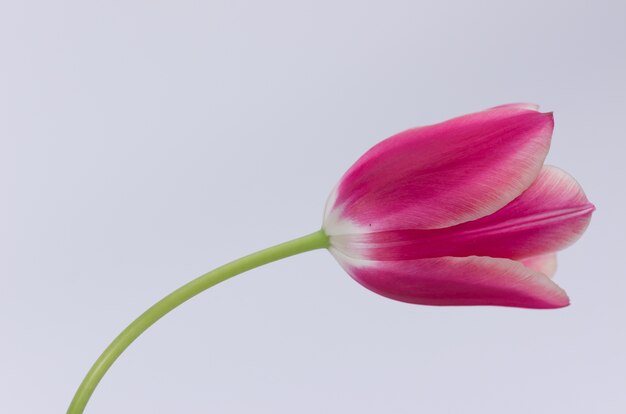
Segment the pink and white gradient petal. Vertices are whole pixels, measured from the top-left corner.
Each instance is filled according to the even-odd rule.
[[[414,260],[373,262],[352,259],[337,252],[333,252],[338,261],[353,278],[365,287],[383,296],[400,301],[416,304],[444,306],[458,306],[487,305],[544,309],[566,307],[569,303],[569,298],[563,290],[544,274],[525,266],[520,262],[507,259],[474,256],[468,257],[444,257]]]
[[[521,195],[502,209],[488,216],[472,221],[447,228],[428,230],[415,229],[395,230],[362,234],[348,234],[331,236],[331,243],[351,257],[372,260],[401,260],[448,256],[485,256],[518,259],[545,254],[561,250],[576,241],[583,233],[589,224],[594,207],[587,199],[580,185],[570,175],[555,167],[545,166],[536,181]]]
[[[553,127],[553,119],[551,113],[541,113],[516,104],[492,109],[460,117],[438,124],[407,130],[379,143],[362,156],[345,174],[329,198],[326,209],[324,228],[330,236],[348,230],[359,233],[406,229],[432,229],[452,226],[491,214],[508,204],[530,186],[538,175],[549,148]]]

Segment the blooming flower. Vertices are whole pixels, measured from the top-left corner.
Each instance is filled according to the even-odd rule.
[[[535,105],[512,104],[456,118],[439,124],[407,130],[383,141],[368,151],[346,172],[329,197],[324,216],[323,229],[329,237],[330,251],[349,274],[362,285],[384,296],[405,302],[433,305],[492,305],[534,308],[557,308],[569,305],[567,294],[550,279],[556,268],[555,253],[577,240],[587,227],[594,209],[575,180],[559,168],[542,165],[549,149],[553,126],[552,113],[540,113]]]

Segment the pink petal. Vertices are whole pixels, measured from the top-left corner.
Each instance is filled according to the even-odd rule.
[[[350,275],[361,284],[372,291],[392,299],[410,303],[429,305],[490,305],[529,308],[557,308],[569,305],[569,299],[563,290],[543,274],[526,267],[519,262],[513,260],[475,256],[462,258],[450,257],[401,261],[373,262],[353,260],[336,252],[332,252]]]
[[[589,223],[594,207],[587,199],[582,189],[572,177],[556,167],[544,167],[536,181],[523,194],[503,208],[489,216],[448,228],[428,230],[403,230],[331,236],[331,245],[352,257],[373,260],[400,260],[447,256],[485,256],[520,259],[558,251],[570,245],[580,237]]]
[[[439,124],[408,130],[383,141],[368,151],[346,172],[327,203],[324,227],[328,234],[337,234],[348,222],[351,228],[361,231],[382,231],[396,229],[427,229],[447,227],[485,216],[503,207],[527,189],[538,175],[549,147],[553,126],[553,116],[515,105],[511,105],[463,116]]]
[[[544,274],[549,277],[551,277],[556,273],[557,265],[556,254],[546,254],[548,255],[536,256],[520,260],[523,265],[531,269]]]

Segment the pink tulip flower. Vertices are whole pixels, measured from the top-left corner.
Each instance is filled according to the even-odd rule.
[[[588,226],[594,208],[576,181],[562,170],[543,164],[549,148],[553,127],[552,113],[540,113],[535,105],[514,104],[499,107],[449,120],[439,124],[407,130],[383,141],[368,151],[347,171],[329,197],[325,211],[323,228],[329,238],[331,253],[354,279],[369,289],[384,296],[406,302],[431,305],[493,305],[532,308],[557,308],[569,305],[568,295],[550,279],[556,268],[555,253],[577,240]]]
[[[577,240],[588,225],[594,208],[574,179],[558,168],[543,166],[549,147],[553,128],[552,114],[540,113],[535,105],[513,104],[494,108],[434,125],[405,131],[374,146],[347,171],[329,197],[321,230],[250,254],[206,273],[169,294],[144,312],[116,337],[93,365],[81,383],[68,409],[68,414],[81,414],[97,384],[121,353],[143,332],[170,311],[201,292],[236,275],[271,262],[316,249],[327,248],[354,279],[373,291],[396,300],[426,305],[493,305],[532,308],[557,308],[569,305],[567,294],[550,279],[556,269],[555,253]]]

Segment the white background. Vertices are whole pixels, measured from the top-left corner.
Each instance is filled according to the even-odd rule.
[[[417,1],[372,3],[360,1],[171,1],[1,1],[0,7],[0,413],[62,413],[91,363],[125,325],[160,297],[205,271],[244,254],[319,229],[325,198],[344,170],[375,142],[401,130],[508,102],[529,101],[555,112],[556,126],[549,162],[565,169],[579,180],[598,209],[584,238],[561,255],[557,280],[573,298],[570,308],[552,311],[493,308],[439,308],[408,305],[379,297],[353,282],[325,251],[317,251],[258,269],[209,290],[167,316],[132,345],[104,378],[88,407],[88,413],[590,413],[626,413],[626,310],[625,239],[626,4],[622,1]]]

